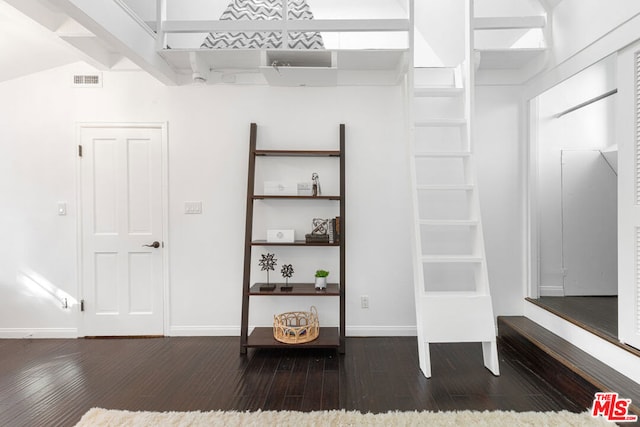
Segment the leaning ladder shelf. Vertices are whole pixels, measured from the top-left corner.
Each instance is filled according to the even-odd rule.
[[[345,235],[345,127],[344,123],[339,126],[339,150],[260,150],[256,149],[257,139],[257,125],[253,122],[250,126],[250,145],[248,165],[248,180],[247,189],[243,284],[240,353],[246,353],[248,348],[256,347],[269,348],[294,347],[303,348],[337,348],[341,354],[345,352],[345,286],[346,282],[345,261]],[[253,240],[253,228],[254,204],[256,200],[276,200],[274,199],[293,200],[327,200],[339,202],[340,228],[340,238],[338,243],[307,243],[303,240],[290,243],[275,243],[262,240]],[[266,247],[269,246],[322,247],[339,247],[339,283],[328,283],[326,291],[316,291],[313,283],[291,283],[293,290],[284,292],[277,288],[272,291],[260,291],[260,283],[251,283],[251,267],[252,251],[254,247]],[[286,344],[275,340],[271,327],[255,327],[250,335],[248,323],[251,297],[272,296],[278,297],[293,296],[318,297],[337,297],[339,301],[339,327],[321,327],[319,336],[316,340],[302,344]],[[255,193],[256,158],[269,157],[334,157],[339,159],[339,195],[311,196],[295,196],[263,195]]]

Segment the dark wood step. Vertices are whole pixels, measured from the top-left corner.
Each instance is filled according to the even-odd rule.
[[[502,351],[515,356],[520,363],[564,394],[568,399],[585,408],[591,408],[595,392],[617,392],[621,398],[632,399],[629,411],[640,416],[640,388],[637,383],[575,346],[532,321],[522,316],[499,316],[498,320],[499,340]]]
[[[306,343],[298,344],[288,344],[277,341],[274,337],[273,332],[273,328],[269,327],[256,327],[248,338],[246,347],[279,348],[338,348],[340,344],[339,329],[334,327],[320,327],[319,336],[314,340]]]

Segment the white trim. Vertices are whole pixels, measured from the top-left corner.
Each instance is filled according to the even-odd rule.
[[[0,328],[0,338],[5,339],[63,339],[74,339],[78,337],[78,328]]]
[[[166,20],[162,22],[162,29],[164,33],[197,33],[220,32],[246,32],[281,31],[285,30],[285,23],[287,31],[312,32],[400,32],[409,30],[409,19],[314,19],[312,20],[193,20],[186,21],[178,20]]]
[[[538,134],[538,101],[534,100],[523,100],[523,119],[521,119],[524,124],[521,134],[522,140],[527,142],[522,159],[522,168],[525,172],[523,182],[522,192],[525,196],[524,201],[525,228],[523,241],[524,245],[525,263],[523,270],[523,291],[525,296],[536,298],[540,295],[539,282],[539,242],[537,209],[538,211],[537,188],[537,169],[538,165],[537,158]]]
[[[362,326],[346,326],[346,337],[375,337],[410,336],[417,336],[417,329],[415,325],[407,326],[375,326],[373,325],[369,326],[366,325]]]
[[[520,16],[498,17],[474,17],[473,22],[475,30],[490,30],[513,29],[520,29],[543,28],[546,26],[546,16],[542,15],[538,15],[536,16]]]
[[[240,326],[170,326],[167,330],[166,336],[179,336],[183,337],[196,336],[229,336],[240,337]]]
[[[76,294],[78,303],[75,318],[77,328],[76,333],[76,337],[80,337],[82,332],[82,321],[81,302],[83,298],[82,276],[83,268],[82,216],[83,212],[82,207],[82,168],[81,159],[79,155],[79,146],[81,143],[81,126],[76,122],[75,131],[75,136],[73,149],[76,160],[76,177],[74,190],[76,195],[75,199],[76,203]]]
[[[565,296],[564,293],[564,287],[559,285],[552,285],[550,286],[540,285],[538,291],[540,296],[550,296],[561,297]],[[537,296],[531,295],[529,296],[533,298],[537,298]]]
[[[83,253],[82,238],[82,209],[83,203],[81,194],[82,182],[82,158],[78,156],[77,147],[82,144],[81,136],[81,129],[96,128],[114,128],[159,129],[161,133],[162,162],[161,167],[162,217],[162,232],[164,248],[162,255],[163,263],[162,275],[163,279],[163,314],[163,333],[166,335],[170,329],[170,276],[169,264],[170,260],[169,251],[169,181],[168,158],[168,122],[76,122],[76,135],[74,145],[76,152],[76,189],[77,221],[77,267],[76,271],[77,279],[77,288],[78,302],[84,298],[82,281],[83,265],[82,261]],[[76,337],[85,336],[82,312],[78,308]]]
[[[169,166],[168,133],[168,122],[157,123],[160,127],[162,140],[161,144],[162,156],[161,175],[162,199],[162,231],[163,239],[162,244],[164,249],[162,253],[163,261],[163,323],[163,328],[165,335],[170,329],[171,320],[170,318],[171,310],[170,261],[170,256],[169,217]]]
[[[525,316],[546,329],[562,338],[634,381],[640,385],[640,367],[639,358],[630,352],[610,343],[583,329],[529,302],[525,303]]]
[[[552,87],[610,55],[630,45],[639,39],[638,30],[640,26],[640,14],[636,14],[628,20],[599,38],[579,51],[557,64],[535,76],[524,84],[524,93],[525,99],[531,99],[539,95]]]
[[[146,32],[152,37],[155,38],[156,34],[146,22],[126,4],[124,0],[113,0],[116,4],[122,8],[122,10]]]

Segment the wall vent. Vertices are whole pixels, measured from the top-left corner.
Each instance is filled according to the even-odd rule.
[[[102,75],[99,73],[95,74],[77,74],[73,75],[72,84],[73,87],[86,88],[90,87],[97,88],[102,88]]]

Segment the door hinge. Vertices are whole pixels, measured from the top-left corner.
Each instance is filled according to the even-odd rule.
[[[85,311],[85,303],[84,299],[81,299],[80,304],[80,311],[83,312]]]
[[[78,156],[81,157],[83,156],[83,149],[82,145],[78,145]]]

